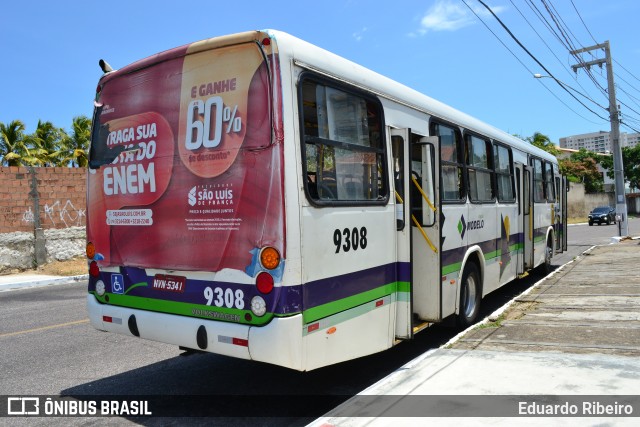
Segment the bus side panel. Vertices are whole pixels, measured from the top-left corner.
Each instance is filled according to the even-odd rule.
[[[494,276],[491,280],[485,279],[483,289],[483,296],[498,288],[516,277],[517,258],[519,254],[519,246],[518,213],[517,206],[505,204],[497,204],[496,227],[496,251],[493,257],[493,263],[490,264],[488,259],[487,264],[492,266]]]
[[[468,246],[477,245],[481,250],[484,260],[484,270],[481,265],[478,265],[480,272],[483,285],[483,290],[482,295],[486,295],[487,292],[486,287],[498,283],[500,270],[499,261],[497,254],[499,240],[496,238],[500,233],[496,219],[497,213],[497,208],[495,202],[485,204],[479,203],[471,203],[469,207],[469,215],[466,219],[466,232],[468,235]]]
[[[329,326],[332,322],[327,323],[325,327],[320,327],[309,332],[309,326],[305,331],[306,362],[305,369],[310,370],[364,356],[390,348],[392,344],[388,332],[394,333],[390,326],[390,320],[394,310],[388,297],[382,300],[382,304],[374,302],[349,310],[344,314],[351,319],[336,323],[336,326]]]
[[[366,355],[391,347],[394,336],[395,305],[392,311],[390,307],[395,300],[398,283],[396,258],[394,205],[360,208],[354,207],[302,208],[302,226],[303,330],[309,336],[305,339],[307,366],[317,367]],[[320,350],[320,342],[324,347]]]
[[[467,220],[469,217],[469,207],[467,203],[459,204],[450,204],[442,205],[442,234],[443,238],[441,254],[441,277],[443,289],[442,312],[442,318],[455,313],[459,303],[459,294],[460,282],[462,274],[462,261],[466,253],[469,234],[467,232]]]
[[[484,291],[485,295],[516,278],[517,274],[518,258],[522,256],[522,246],[520,242],[522,232],[518,215],[518,205],[505,205],[499,204],[496,221],[498,221],[498,250],[497,254],[500,273],[500,277],[499,282],[495,283],[495,288],[491,286],[485,286]]]
[[[552,224],[551,219],[553,208],[552,204],[544,203],[535,203],[534,220],[534,228],[533,232],[534,238],[534,268],[544,263],[547,240],[547,236],[549,228]]]
[[[302,322],[302,315],[296,315],[294,316],[274,319],[268,325],[260,327],[252,327],[249,331],[249,350],[252,360],[283,366],[298,370],[305,370],[303,365]]]

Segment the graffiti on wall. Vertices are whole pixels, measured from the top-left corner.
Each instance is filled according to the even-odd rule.
[[[32,211],[30,207],[29,207],[27,211],[24,212],[22,218],[22,222],[29,223],[33,223],[34,221],[34,216]]]
[[[59,201],[57,201],[50,205],[46,203],[44,207],[45,221],[45,225],[51,225],[56,228],[63,226],[66,228],[73,226],[83,226],[83,218],[86,217],[86,211],[83,209],[77,209],[69,199],[64,204]],[[27,223],[34,223],[34,214],[30,207],[22,214],[22,222]]]

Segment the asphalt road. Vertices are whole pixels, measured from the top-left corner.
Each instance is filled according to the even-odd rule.
[[[440,325],[429,328],[417,335],[415,339],[401,344],[385,352],[310,372],[304,373],[265,364],[234,359],[211,354],[198,354],[183,356],[181,351],[173,346],[97,331],[90,326],[85,309],[86,283],[79,283],[41,287],[0,292],[0,395],[69,395],[75,397],[89,395],[187,395],[165,405],[178,407],[191,400],[201,405],[201,400],[225,403],[219,418],[112,418],[99,420],[80,418],[0,419],[0,425],[9,421],[11,425],[90,425],[107,421],[112,425],[136,424],[161,425],[304,425],[342,401],[364,389],[426,351],[440,346],[456,334],[456,330]],[[578,225],[569,227],[568,251],[554,258],[554,265],[564,264],[595,244],[607,244],[616,233],[614,226],[597,226]],[[538,272],[491,293],[483,302],[482,315],[487,315],[532,285],[542,277]],[[258,408],[268,406],[284,408],[292,403],[306,405],[301,414],[275,410],[274,417],[252,418]],[[640,220],[631,219],[629,223],[630,235],[640,235]]]

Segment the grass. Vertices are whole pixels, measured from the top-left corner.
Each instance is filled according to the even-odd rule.
[[[54,261],[39,267],[36,271],[41,274],[60,276],[72,276],[86,274],[88,273],[87,261],[85,257],[78,257],[70,260],[60,261]]]
[[[69,260],[59,261],[54,261],[41,266],[37,268],[26,269],[13,269],[5,270],[0,273],[2,275],[19,273],[26,274],[41,274],[55,276],[73,276],[87,274],[88,270],[87,261],[85,257],[77,257]]]
[[[477,325],[474,329],[478,329],[495,328],[502,326],[503,322],[506,318],[504,314],[501,314],[495,321],[491,322],[489,322]]]
[[[575,224],[584,223],[588,222],[588,221],[587,217],[578,217],[574,218],[568,218],[567,222],[569,223],[567,224]]]

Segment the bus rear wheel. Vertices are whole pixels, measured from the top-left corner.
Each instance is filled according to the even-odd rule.
[[[553,270],[552,266],[553,248],[553,243],[551,239],[551,238],[548,239],[545,250],[545,254],[544,261],[541,267],[542,272],[546,275],[550,274]]]
[[[466,328],[475,323],[479,312],[481,297],[481,284],[479,271],[477,265],[473,262],[468,262],[463,272],[461,284],[459,312],[457,316],[457,325],[462,328]]]

